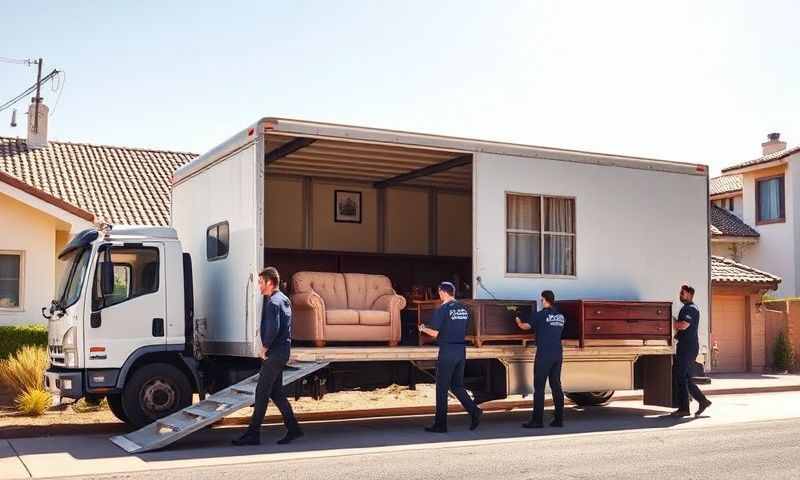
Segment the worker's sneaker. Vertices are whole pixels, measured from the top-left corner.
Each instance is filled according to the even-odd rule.
[[[470,430],[475,430],[479,425],[483,412],[481,409],[477,409],[476,413],[471,418]]]
[[[296,430],[288,431],[283,438],[277,441],[277,444],[282,445],[288,444],[304,435],[303,431],[299,429]]]
[[[559,419],[555,419],[550,423],[550,427],[561,428],[563,428],[564,427],[563,420]]]
[[[532,429],[538,429],[543,428],[544,424],[540,421],[538,421],[531,420],[521,425],[523,428]]]
[[[706,401],[701,402],[699,407],[695,414],[696,418],[697,417],[701,416],[704,411],[713,404],[712,403],[712,402],[708,400],[704,400]]]
[[[260,445],[260,437],[251,433],[247,432],[239,438],[232,441],[232,445],[239,446]]]
[[[435,433],[447,433],[447,428],[443,426],[435,425],[435,424],[429,427],[425,427],[425,431]]]
[[[671,417],[687,417],[691,415],[690,411],[687,409],[678,409],[670,414]]]

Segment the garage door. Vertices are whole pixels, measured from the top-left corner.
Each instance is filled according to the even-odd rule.
[[[744,296],[724,296],[714,295],[712,302],[712,309],[713,319],[712,323],[713,333],[713,338],[717,340],[719,348],[718,363],[714,370],[718,372],[746,372],[746,305]]]

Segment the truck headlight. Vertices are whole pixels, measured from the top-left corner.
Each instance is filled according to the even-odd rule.
[[[75,326],[68,328],[62,340],[62,344],[64,355],[64,363],[67,368],[78,368],[77,341],[77,330]]]

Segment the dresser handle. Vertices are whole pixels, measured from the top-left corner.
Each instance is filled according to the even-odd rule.
[[[601,310],[595,310],[595,315],[599,315],[601,314]]]
[[[595,326],[594,329],[596,331],[600,331],[601,329],[601,327],[599,326]]]
[[[661,315],[662,314],[662,310],[660,309],[657,310],[657,315]]]

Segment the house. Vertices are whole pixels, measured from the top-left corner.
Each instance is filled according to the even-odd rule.
[[[0,325],[42,323],[41,308],[50,304],[57,287],[56,282],[63,267],[56,257],[74,233],[101,222],[134,224],[165,225],[169,223],[169,182],[174,171],[195,157],[190,153],[51,141],[47,140],[47,106],[40,103],[38,132],[34,132],[33,122],[29,122],[27,139],[0,137]],[[31,106],[28,118],[33,118],[35,109]]]
[[[712,228],[712,253],[732,258],[740,262],[771,273],[783,279],[774,295],[780,297],[791,297],[800,296],[800,259],[798,247],[800,240],[800,199],[796,192],[800,186],[800,146],[789,149],[778,133],[771,133],[762,145],[762,157],[722,169],[723,176],[710,180],[710,199],[713,205],[732,214],[728,219],[735,217],[741,220],[735,231],[743,235],[715,235]],[[712,226],[723,217],[718,210],[712,208]]]

